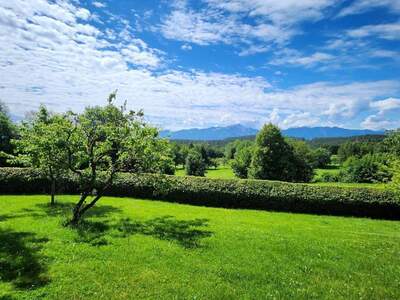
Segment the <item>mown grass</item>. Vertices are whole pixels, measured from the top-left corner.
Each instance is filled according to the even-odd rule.
[[[206,172],[205,177],[209,178],[228,179],[236,178],[231,167],[228,165],[221,165],[223,166],[219,166],[215,169],[207,169]],[[178,176],[185,176],[185,170],[181,168],[180,168],[176,170],[175,175]]]
[[[400,299],[400,222],[350,218],[197,207],[155,201],[137,200],[126,198],[103,198],[78,230],[61,226],[71,209],[71,200],[76,200],[77,196],[66,196],[58,197],[59,204],[54,208],[47,206],[48,196],[0,196],[0,299],[257,299],[273,298],[284,299]]]
[[[387,187],[387,184],[381,183],[353,183],[331,182],[313,182],[312,185],[326,186],[341,187],[361,187],[370,188],[383,189]],[[225,179],[238,179],[234,174],[232,168],[228,165],[222,165],[224,166],[219,166],[215,169],[208,169],[204,177],[212,178]],[[340,167],[331,167],[326,169],[315,169],[315,178],[320,177],[323,173],[327,173],[336,174],[340,172]],[[175,173],[176,176],[185,176],[185,170],[181,168],[178,168]]]

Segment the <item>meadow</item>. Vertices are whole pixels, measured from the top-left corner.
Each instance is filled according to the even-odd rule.
[[[57,197],[57,205],[51,209],[48,204],[49,197],[42,195],[27,196],[0,196],[0,299],[247,299],[283,298],[288,299],[398,299],[400,295],[400,222],[346,217],[338,217],[201,207],[137,199],[104,197],[88,215],[83,224],[75,229],[63,225],[77,196],[66,195]]]
[[[381,189],[385,189],[388,185],[384,183],[355,183],[333,182],[312,182],[311,185],[325,186],[342,187],[360,187]],[[226,179],[232,179],[237,178],[233,172],[232,168],[228,165],[221,165],[216,168],[206,169],[205,177],[209,178]],[[340,172],[340,167],[330,167],[325,169],[315,169],[315,173],[314,177],[317,178],[321,176],[324,173],[336,174]],[[182,167],[176,168],[175,175],[178,176],[185,176],[185,171]]]

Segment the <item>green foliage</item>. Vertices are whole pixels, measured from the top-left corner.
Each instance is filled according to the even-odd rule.
[[[234,158],[231,163],[231,166],[235,175],[240,178],[248,178],[248,171],[250,167],[253,153],[253,147],[251,146],[246,146],[238,149],[235,154]]]
[[[127,172],[138,173],[147,173],[174,174],[175,170],[173,149],[167,140],[159,138],[157,129],[149,126],[138,126],[133,128],[131,135],[136,138],[136,142],[132,143],[129,150],[130,152],[128,157],[124,163],[122,170]]]
[[[107,105],[103,107],[98,106],[88,107],[80,115],[69,112],[63,115],[51,114],[42,106],[31,122],[24,123],[21,129],[21,139],[15,140],[18,156],[13,160],[25,165],[39,169],[42,174],[46,174],[52,182],[52,203],[53,199],[55,182],[60,177],[68,172],[77,177],[78,189],[81,196],[74,209],[74,215],[71,223],[76,224],[87,210],[94,206],[104,193],[112,184],[117,172],[125,171],[138,172],[165,173],[174,174],[174,167],[171,150],[168,142],[159,138],[157,130],[147,125],[143,120],[143,112],[126,111],[126,105],[118,107],[112,103],[116,97],[116,91],[109,96]],[[87,204],[86,201],[90,195],[94,196]]]
[[[400,129],[398,129],[391,132],[390,132],[383,142],[385,149],[388,152],[396,156],[396,157],[400,157]]]
[[[171,143],[171,147],[173,158],[173,159],[175,166],[184,165],[185,165],[186,159],[187,156],[189,151],[189,147],[188,146],[184,144],[181,144],[174,142]]]
[[[19,132],[19,138],[14,140],[16,155],[12,161],[27,166],[39,169],[50,177],[56,177],[67,171],[68,166],[67,163],[67,154],[65,151],[65,145],[67,137],[67,133],[65,129],[69,124],[67,120],[63,116],[49,113],[45,107],[41,106],[39,110],[30,121],[22,123]]]
[[[224,156],[227,161],[234,159],[236,152],[237,152],[242,148],[251,146],[255,143],[253,141],[249,140],[245,140],[237,139],[225,145]]]
[[[183,177],[154,174],[119,174],[105,194],[115,196],[125,196],[161,199],[168,201],[199,205],[221,207],[271,210],[310,213],[362,216],[381,218],[400,219],[400,202],[392,191],[366,188],[347,188],[311,185],[306,184],[277,182],[258,180],[212,179],[196,177]],[[4,194],[11,193],[42,193],[46,187],[46,179],[41,174],[34,170],[13,168],[1,168],[0,173],[0,193]],[[75,177],[63,179],[64,193],[75,193],[79,191],[79,184]]]
[[[204,176],[206,168],[206,165],[202,156],[199,152],[193,149],[189,152],[189,153],[186,158],[185,167],[186,175],[193,176]]]
[[[288,181],[302,181],[306,182],[312,179],[312,169],[304,157],[302,149],[301,151],[288,144],[283,137],[278,127],[271,124],[263,126],[256,137],[255,146],[250,169],[249,170],[249,177],[257,179],[264,179]]]
[[[65,150],[68,136],[67,130],[69,123],[67,119],[61,115],[48,113],[50,112],[43,105],[30,121],[22,123],[19,130],[19,138],[12,141],[15,146],[15,152],[16,156],[9,160],[10,162],[18,165],[22,165],[38,169],[50,179],[51,183],[51,203],[54,203],[55,199],[56,183],[63,174],[67,173],[68,169],[68,158]]]
[[[391,185],[392,189],[397,193],[399,200],[400,198],[400,160],[398,157],[396,160],[392,162],[391,169],[391,170],[393,174]]]
[[[7,160],[7,156],[13,153],[14,148],[11,140],[17,137],[17,129],[15,125],[11,122],[6,105],[0,101],[0,167],[6,166],[8,165]]]
[[[383,152],[382,145],[382,143],[372,142],[371,142],[348,141],[340,146],[338,150],[338,157],[340,162],[345,162],[348,158],[352,156],[361,157],[367,154],[369,154]]]
[[[353,156],[348,158],[344,164],[345,170],[343,176],[342,181],[351,182],[367,183],[388,182],[391,180],[392,174],[390,169],[388,165],[389,159],[388,155],[379,154],[367,154],[360,158]]]
[[[331,153],[327,149],[320,147],[311,151],[311,159],[312,167],[315,168],[324,168],[328,166],[331,162]]]

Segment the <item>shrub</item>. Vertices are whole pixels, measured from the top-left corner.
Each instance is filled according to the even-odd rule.
[[[378,190],[363,188],[354,188],[315,186],[306,184],[253,180],[242,180],[232,179],[228,180],[191,177],[182,177],[154,174],[136,174],[120,173],[106,195],[115,196],[123,196],[149,198],[189,204],[219,207],[255,209],[310,213],[342,215],[365,216],[379,218],[400,219],[400,201],[392,191]],[[26,169],[1,168],[0,173],[0,193],[45,193],[48,186],[45,179],[38,171]],[[64,193],[76,193],[78,184],[75,178],[63,178]]]
[[[371,154],[367,154],[360,158],[355,157],[353,156],[349,158],[346,161],[344,165],[345,167],[345,181],[352,182],[366,183],[387,182],[391,181],[392,174],[390,168],[386,165],[389,158],[383,155]]]
[[[235,175],[240,178],[247,178],[248,176],[248,172],[251,162],[252,158],[253,148],[252,146],[248,146],[240,149],[235,153],[235,155],[234,159],[231,164],[232,169]]]
[[[340,173],[322,173],[319,177],[319,182],[339,182],[341,180]]]
[[[311,152],[311,163],[314,169],[315,168],[324,168],[330,164],[331,160],[331,153],[326,149],[321,147],[316,149]]]
[[[204,176],[206,167],[206,165],[201,155],[198,151],[195,150],[191,150],[187,156],[185,165],[186,175],[200,176]]]

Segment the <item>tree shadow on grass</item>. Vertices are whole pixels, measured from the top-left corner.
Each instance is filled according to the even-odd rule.
[[[0,281],[11,282],[17,289],[34,289],[47,284],[49,280],[46,275],[46,266],[41,262],[43,259],[39,253],[43,243],[47,242],[49,240],[44,238],[41,239],[35,238],[35,234],[27,232],[15,232],[13,231],[0,229]]]
[[[36,207],[42,211],[48,216],[54,217],[62,215],[67,217],[72,216],[72,212],[75,205],[75,203],[65,203],[59,202],[52,205],[49,203],[44,203],[36,204]],[[108,205],[98,205],[100,206],[95,206],[88,210],[84,217],[102,217],[106,216],[110,214],[118,213],[122,212],[120,208]]]
[[[119,232],[125,237],[134,234],[142,234],[152,236],[162,240],[174,241],[185,248],[196,248],[201,247],[201,239],[212,236],[213,232],[198,228],[207,226],[208,220],[206,219],[182,220],[178,220],[171,216],[164,216],[145,221],[133,221],[128,218],[120,220],[116,227]]]
[[[100,221],[82,220],[75,228],[79,237],[76,238],[76,242],[87,243],[93,246],[101,246],[109,244],[105,236],[111,227],[106,220],[101,222]]]

